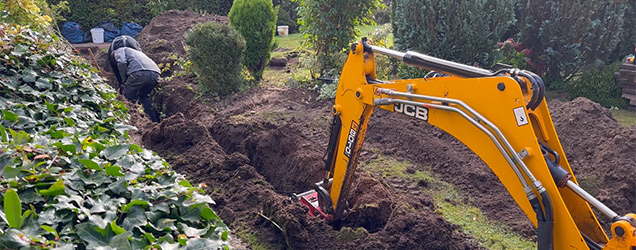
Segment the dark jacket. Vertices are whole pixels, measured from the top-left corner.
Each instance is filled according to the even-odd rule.
[[[138,71],[152,71],[160,74],[160,70],[155,62],[143,53],[140,51],[130,48],[126,47],[122,47],[113,51],[113,55],[121,78],[120,84],[125,83],[128,75]]]
[[[131,48],[140,51],[142,51],[140,44],[132,37],[126,35],[122,35],[115,38],[109,47],[108,53],[109,57],[109,63],[113,72],[117,79],[120,85],[124,82],[120,75],[114,56],[113,51],[123,47]]]

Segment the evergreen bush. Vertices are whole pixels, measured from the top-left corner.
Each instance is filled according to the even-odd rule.
[[[623,33],[624,15],[628,5],[618,1],[593,0],[581,1],[553,0],[519,0],[519,27],[521,34],[521,42],[532,51],[531,61],[544,60],[547,66],[545,77],[546,82],[561,81],[567,82],[575,78],[579,73],[593,69],[605,63],[616,47]]]
[[[227,25],[215,23],[201,23],[190,29],[186,36],[185,43],[189,47],[187,51],[189,57],[192,63],[192,67],[199,81],[199,91],[216,95],[227,95],[238,91],[243,86],[244,81],[241,75],[242,68],[240,63],[243,58],[246,46],[245,41],[238,32],[231,27]]]
[[[475,63],[482,67],[487,68],[491,66],[495,58],[495,49],[497,42],[501,41],[506,31],[515,23],[514,10],[515,0],[485,0],[475,1],[453,0],[394,0],[392,4],[393,18],[392,22],[395,39],[395,47],[401,51],[411,50],[441,58],[471,65]]]
[[[267,66],[273,46],[274,37],[276,30],[276,24],[277,18],[276,14],[278,10],[275,11],[271,0],[236,0],[230,10],[229,16],[230,24],[245,38],[247,45],[243,64],[250,72],[256,80],[260,80],[264,70]]]
[[[626,108],[628,105],[627,100],[621,97],[621,90],[617,85],[614,78],[614,73],[618,71],[619,66],[618,64],[615,64],[584,72],[578,79],[569,82],[568,86],[571,99],[578,97],[585,97],[606,107],[611,107]]]

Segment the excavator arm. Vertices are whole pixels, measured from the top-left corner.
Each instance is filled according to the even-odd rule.
[[[636,249],[636,215],[630,214],[621,217],[578,186],[558,138],[544,96],[544,86],[540,77],[528,71],[509,68],[492,71],[453,62],[413,52],[404,53],[375,46],[365,39],[353,44],[341,74],[334,105],[332,109],[333,119],[328,147],[325,156],[325,178],[316,184],[315,189],[294,197],[309,207],[312,215],[320,215],[329,221],[337,221],[346,215],[348,207],[347,200],[370,117],[376,107],[405,115],[431,124],[454,136],[479,156],[492,170],[537,229],[538,249],[632,249]],[[445,77],[435,77],[389,81],[376,80],[374,57],[376,53],[400,59],[410,65],[443,73]],[[592,210],[590,205],[612,220],[612,240],[608,239]]]

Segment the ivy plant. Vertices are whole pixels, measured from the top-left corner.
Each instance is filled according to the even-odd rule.
[[[126,110],[123,104],[115,99],[116,94],[88,65],[69,55],[69,51],[59,48],[56,36],[42,34],[14,24],[0,24],[0,31],[0,206],[0,248],[25,249],[227,249],[228,229],[210,207],[215,202],[204,194],[200,186],[192,185],[181,175],[174,172],[164,160],[154,153],[130,142],[127,131],[135,128],[125,124]]]

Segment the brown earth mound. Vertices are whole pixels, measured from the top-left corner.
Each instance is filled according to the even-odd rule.
[[[152,19],[151,21],[135,38],[140,44],[144,53],[157,63],[172,64],[175,60],[173,55],[179,58],[185,58],[184,39],[187,32],[190,28],[199,23],[214,22],[228,24],[229,22],[227,17],[210,14],[202,15],[190,10],[178,11],[180,10],[172,10],[163,13]],[[170,72],[164,72],[162,76],[170,75]]]
[[[550,105],[555,125],[566,154],[577,179],[581,186],[620,215],[636,212],[636,128],[624,128],[612,117],[610,112],[599,104],[584,98],[578,98],[570,102],[551,101]]]

